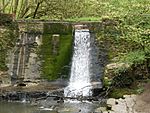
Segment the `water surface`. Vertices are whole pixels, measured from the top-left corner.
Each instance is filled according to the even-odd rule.
[[[56,112],[49,111],[43,110],[42,111],[39,107],[35,106],[31,106],[30,104],[24,103],[10,102],[0,102],[0,113],[58,113]]]
[[[100,105],[91,103],[87,102],[84,102],[71,101],[58,105],[60,106],[55,106],[54,110],[53,110],[49,107],[45,108],[42,106],[33,106],[29,104],[25,103],[8,102],[0,102],[0,113],[91,113]]]

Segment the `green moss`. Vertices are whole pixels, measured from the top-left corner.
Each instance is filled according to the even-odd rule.
[[[8,67],[7,69],[6,62],[7,54],[8,50],[14,47],[16,40],[18,36],[18,28],[17,23],[12,21],[11,17],[8,17],[11,15],[5,15],[7,14],[2,15],[0,13],[0,16],[2,16],[2,18],[0,18],[0,28],[1,26],[0,31],[0,71],[7,71]]]
[[[5,63],[6,53],[6,51],[0,51],[0,70],[2,71],[7,70],[7,67]]]
[[[65,74],[66,75],[68,71],[68,70],[63,67],[67,65],[68,65],[70,61],[71,57],[72,47],[72,36],[70,35],[62,35],[59,37],[60,39],[58,50],[58,54],[56,55],[52,54],[52,35],[48,34],[44,34],[43,37],[43,45],[41,46],[42,62],[43,60],[42,67],[42,74],[44,77],[49,79],[50,80],[54,80],[58,78],[63,74],[63,75]]]

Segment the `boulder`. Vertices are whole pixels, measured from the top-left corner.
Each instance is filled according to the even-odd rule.
[[[128,68],[130,66],[128,64],[124,63],[112,63],[110,64],[109,64],[105,67],[109,70],[115,69],[123,67]]]
[[[107,112],[109,113],[117,113],[115,112],[110,110],[110,111]]]
[[[112,98],[109,98],[107,101],[107,105],[112,105],[110,106],[116,105],[116,99]]]
[[[100,107],[96,109],[95,112],[98,113],[102,113],[106,111],[106,107]]]

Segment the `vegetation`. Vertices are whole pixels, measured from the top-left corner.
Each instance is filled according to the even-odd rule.
[[[135,93],[141,92],[143,88],[139,87],[136,88],[134,84],[140,79],[140,80],[147,79],[150,77],[150,30],[149,32],[150,26],[150,15],[149,5],[150,1],[146,0],[129,0],[131,1],[123,0],[125,1],[119,0],[121,1],[113,0],[109,0],[108,2],[104,2],[102,3],[107,5],[102,6],[101,9],[104,13],[102,15],[101,19],[102,23],[102,27],[101,31],[97,34],[99,41],[107,44],[109,44],[105,46],[109,51],[109,61],[112,63],[120,64],[124,64],[124,65],[117,68],[115,68],[109,72],[109,69],[105,75],[109,78],[104,80],[109,88],[110,85],[116,86],[115,87],[110,94],[111,97],[122,97],[123,94],[130,94],[130,92]],[[133,85],[134,88],[130,89]],[[123,66],[126,65],[128,66]]]
[[[102,25],[98,33],[96,35],[100,44],[102,42],[106,44],[105,46],[109,51],[109,61],[112,63],[123,63],[129,65],[128,67],[121,67],[114,69],[114,73],[108,73],[107,77],[114,77],[116,76],[125,79],[124,83],[133,83],[134,78],[150,78],[150,7],[149,9],[150,0],[0,0],[0,13],[9,13],[15,15],[17,19],[35,19],[52,20],[83,21],[101,21]],[[43,39],[44,44],[41,51],[43,56],[42,60],[44,60],[43,65],[43,75],[51,79],[54,79],[58,77],[58,70],[63,70],[62,67],[67,64],[68,64],[70,56],[70,51],[72,51],[67,49],[71,47],[71,36],[68,34],[64,36],[62,35],[60,36],[59,55],[52,55],[52,48],[51,41],[52,37],[45,34]],[[49,29],[45,28],[45,32],[49,32]],[[1,54],[3,60],[6,56]],[[0,44],[3,46],[9,44]],[[1,61],[1,65],[5,64]],[[62,32],[65,32],[64,28]],[[115,80],[120,80],[119,78]]]
[[[50,79],[48,80],[53,80],[59,78],[63,75],[63,77],[68,77],[65,75],[67,75],[69,70],[69,66],[68,66],[70,62],[71,56],[72,40],[72,36],[70,35],[62,35],[59,37],[59,41],[57,51],[59,53],[55,54],[53,52],[53,44],[51,43],[55,43],[52,40],[52,35],[48,34],[45,34],[43,37],[43,45],[41,46],[41,50],[40,54],[42,55],[42,62],[43,60],[42,69],[42,73],[44,77]]]
[[[0,71],[4,71],[4,70],[6,71],[7,70],[6,61],[7,54],[8,50],[12,48],[13,47],[14,47],[18,32],[17,34],[17,25],[16,23],[12,21],[11,17],[6,15],[0,15],[1,16],[5,17],[4,18],[0,18]]]
[[[95,8],[97,1],[89,0],[8,0],[0,0],[0,4],[1,6],[0,11],[3,13],[13,13],[18,18],[28,18],[45,19],[59,19],[59,20],[71,18],[87,17],[91,16],[95,17],[95,13],[97,9]]]

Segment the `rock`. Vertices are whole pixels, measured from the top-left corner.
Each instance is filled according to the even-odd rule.
[[[34,100],[34,101],[39,99],[47,97],[47,92],[40,91],[36,91],[35,93],[35,91],[31,92],[17,91],[12,91],[8,92],[4,92],[2,96],[2,100],[13,101],[22,101],[23,98],[26,98],[27,102],[29,99],[30,101]]]
[[[90,91],[92,91],[92,96],[94,96],[94,97],[99,95],[103,90],[102,88],[94,88]]]
[[[108,111],[104,111],[101,113],[110,113]]]
[[[89,26],[85,25],[74,25],[74,29],[80,30],[81,29],[85,29]]]
[[[117,100],[116,100],[118,104],[120,103],[124,103],[126,101],[124,99],[120,98]]]
[[[136,97],[138,97],[134,94],[132,94],[131,97],[134,101],[136,101]]]
[[[134,98],[128,97],[126,97],[125,100],[127,107],[132,108],[133,107],[135,103],[133,99]]]
[[[107,101],[107,105],[112,105],[110,106],[116,105],[116,100],[113,98],[109,98]]]
[[[102,113],[100,112],[104,113],[102,112],[106,111],[106,107],[100,107],[96,109],[95,112]]]
[[[115,99],[111,98],[107,100],[107,108],[108,106],[112,108],[110,109],[106,109],[109,110],[108,113],[137,113],[134,109],[134,105],[136,104],[135,100],[136,102],[136,95],[124,95],[124,97],[123,95],[124,99],[120,98],[119,99]],[[145,112],[140,112],[143,113]]]
[[[112,110],[116,113],[128,113],[126,104],[125,103],[121,103],[123,104],[120,104],[112,106]]]
[[[113,111],[108,111],[108,113],[116,113]]]
[[[109,64],[105,67],[109,70],[114,69],[122,67],[128,68],[130,66],[128,64],[124,63],[113,63]]]
[[[111,110],[112,109],[112,105],[107,105],[107,110]]]
[[[103,85],[102,86],[102,82],[91,82],[92,86],[92,88],[94,88],[97,89],[95,88],[101,89]]]
[[[123,95],[123,98],[130,98],[132,96],[130,95]]]
[[[71,112],[75,113],[79,113],[80,109],[76,109],[68,108],[61,108],[63,109],[59,109],[58,112],[61,113],[73,113]]]

